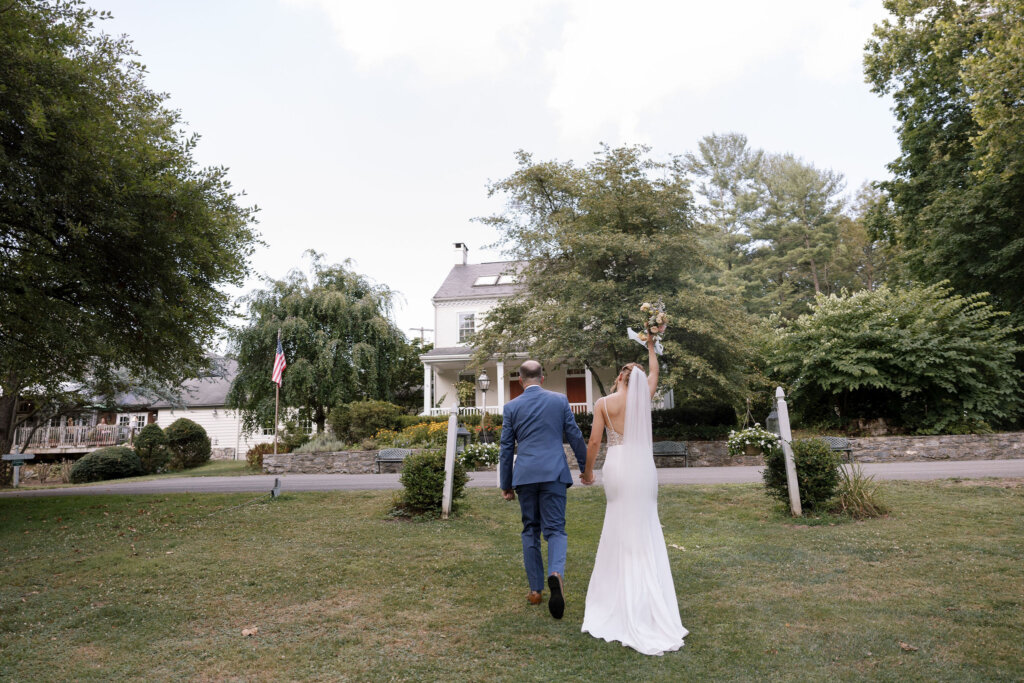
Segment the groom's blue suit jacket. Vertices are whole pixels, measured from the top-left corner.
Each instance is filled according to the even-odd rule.
[[[525,484],[557,481],[572,486],[572,479],[563,448],[563,440],[569,443],[582,471],[586,462],[586,445],[572,413],[566,396],[533,385],[524,389],[522,394],[504,406],[499,464],[501,489],[506,490]],[[514,467],[512,454],[517,451]]]

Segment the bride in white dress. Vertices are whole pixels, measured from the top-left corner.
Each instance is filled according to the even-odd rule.
[[[610,642],[617,641],[646,655],[658,655],[681,648],[688,631],[682,626],[666,547],[657,509],[657,475],[653,460],[650,404],[658,382],[658,363],[651,340],[648,344],[650,376],[645,375],[640,364],[630,363],[617,375],[615,392],[596,403],[585,471],[581,478],[584,483],[594,482],[593,469],[600,443],[602,427],[607,430],[608,448],[602,472],[607,504],[603,528],[587,593],[582,631]]]

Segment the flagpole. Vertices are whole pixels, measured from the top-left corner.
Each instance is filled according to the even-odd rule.
[[[275,417],[274,440],[274,454],[277,455],[278,449],[278,436],[279,414],[279,400],[280,384],[276,382],[275,393]],[[281,331],[279,327],[277,340],[279,347],[281,342]]]

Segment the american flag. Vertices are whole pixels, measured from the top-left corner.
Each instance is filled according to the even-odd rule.
[[[280,338],[278,339],[277,348],[272,375],[272,381],[280,387],[282,383],[283,372],[287,366],[283,349]]]

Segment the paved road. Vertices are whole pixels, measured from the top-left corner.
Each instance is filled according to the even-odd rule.
[[[270,492],[275,478],[272,474],[228,477],[183,477],[134,482],[108,483],[49,489],[2,491],[0,497],[25,497],[70,495],[206,493]],[[1010,460],[989,460],[863,464],[865,472],[881,480],[919,480],[957,478],[1024,478],[1024,459]],[[289,474],[279,476],[284,491],[376,490],[400,488],[397,474],[344,475],[340,474],[318,475]],[[693,484],[748,483],[761,481],[761,466],[734,466],[726,467],[664,468],[658,470],[660,484]],[[495,487],[496,481],[494,472],[470,472],[470,487]]]

